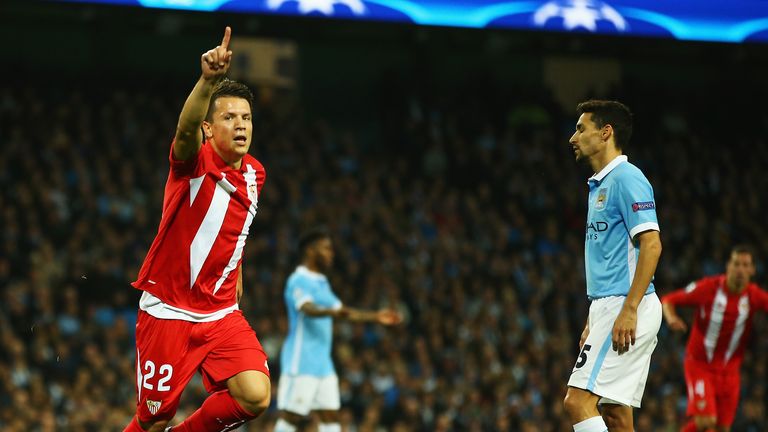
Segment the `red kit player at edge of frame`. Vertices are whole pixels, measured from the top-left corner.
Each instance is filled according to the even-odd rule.
[[[225,79],[233,55],[229,48],[231,29],[227,26],[221,45],[202,54],[200,77],[183,106],[169,155],[170,169],[164,193],[163,211],[158,233],[132,286],[142,291],[136,328],[136,370],[137,412],[123,432],[208,432],[232,430],[265,411],[271,399],[267,358],[254,332],[239,309],[238,301],[242,291],[242,256],[250,225],[256,213],[258,198],[266,176],[263,166],[247,152],[251,144],[253,95],[245,85]],[[176,411],[185,386],[197,371],[201,373],[205,387],[210,394],[201,407],[179,425],[168,426]]]
[[[730,431],[738,405],[740,386],[740,368],[752,323],[752,319],[756,311],[768,311],[768,293],[750,281],[755,272],[754,255],[750,248],[741,245],[733,248],[724,274],[704,278],[691,283],[687,287],[672,292],[662,297],[663,314],[671,330],[684,332],[687,328],[686,324],[676,313],[675,306],[691,306],[697,309],[687,345],[684,366],[688,397],[687,415],[692,418],[681,430],[685,432],[716,430],[720,432]]]

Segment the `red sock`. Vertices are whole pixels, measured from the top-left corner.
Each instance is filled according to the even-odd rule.
[[[180,424],[172,428],[172,432],[210,432],[214,431],[221,432],[233,430],[247,421],[257,416],[243,409],[239,403],[232,398],[228,390],[222,390],[211,395],[204,401],[201,407]]]
[[[125,428],[122,432],[145,432],[138,423],[137,418],[134,416],[131,421]]]

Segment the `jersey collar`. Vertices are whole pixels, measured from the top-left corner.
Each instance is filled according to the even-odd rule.
[[[588,179],[588,184],[595,183],[599,183],[615,168],[620,164],[627,161],[628,159],[626,155],[620,155],[616,157],[598,173],[594,174],[593,176]]]
[[[207,138],[204,145],[207,145],[211,154],[212,154],[212,159],[216,167],[220,170],[224,172],[229,171],[238,171],[245,172],[247,168],[245,161],[245,155],[243,158],[239,169],[231,168],[216,151],[212,144]]]
[[[302,273],[310,277],[311,277],[319,279],[325,279],[325,275],[321,273],[315,272],[311,270],[307,267],[303,265],[299,265],[296,269],[297,272]]]

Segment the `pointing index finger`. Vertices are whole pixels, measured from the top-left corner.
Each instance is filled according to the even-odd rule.
[[[221,47],[225,49],[226,50],[228,50],[228,45],[230,41],[231,33],[231,28],[228,26],[226,26],[224,35],[222,40]]]

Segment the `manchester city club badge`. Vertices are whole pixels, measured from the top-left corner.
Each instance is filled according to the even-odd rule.
[[[597,210],[602,210],[605,208],[607,197],[607,188],[602,188],[600,189],[599,189],[597,198],[595,203],[595,207],[593,207]]]

